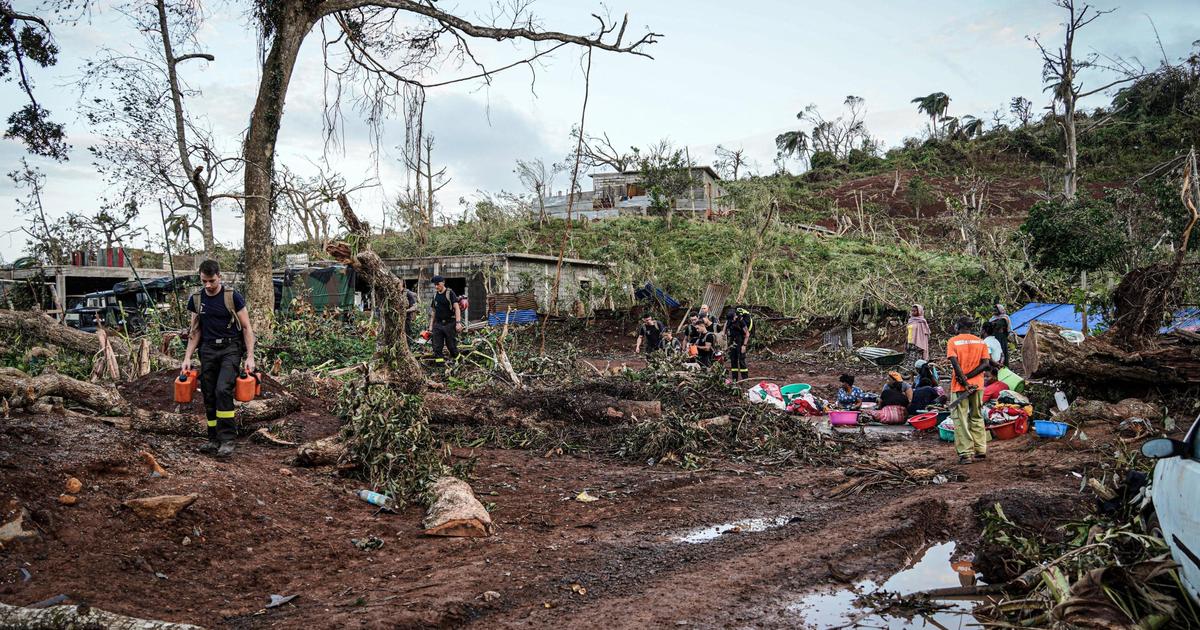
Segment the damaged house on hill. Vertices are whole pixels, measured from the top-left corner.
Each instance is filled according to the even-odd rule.
[[[646,215],[652,203],[642,180],[641,171],[627,170],[622,172],[607,172],[591,174],[593,190],[576,193],[571,213],[573,217],[596,219],[610,218],[625,215]],[[725,212],[732,208],[723,199],[725,193],[720,176],[710,166],[691,167],[691,188],[673,201],[676,212],[690,212],[696,215],[706,217]],[[566,218],[569,199],[565,193],[544,198],[544,202],[547,215],[558,218]]]
[[[433,298],[432,276],[439,275],[444,277],[448,288],[468,297],[468,319],[479,320],[497,314],[502,317],[506,310],[547,313],[555,280],[557,256],[522,253],[489,253],[451,256],[434,256],[411,258],[391,258],[383,260],[396,276],[403,279],[408,288],[417,292],[419,303],[426,306]],[[609,264],[598,262],[564,257],[558,291],[557,314],[583,316],[599,308],[611,308],[611,299],[606,292]]]

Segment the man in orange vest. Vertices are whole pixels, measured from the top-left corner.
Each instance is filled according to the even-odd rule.
[[[975,459],[986,458],[987,434],[982,413],[982,390],[984,386],[983,372],[992,366],[988,346],[984,341],[970,332],[977,327],[972,318],[962,317],[956,324],[957,335],[947,342],[947,353],[953,372],[951,387],[952,399],[950,413],[955,429],[955,446],[959,456],[959,464],[969,464]]]

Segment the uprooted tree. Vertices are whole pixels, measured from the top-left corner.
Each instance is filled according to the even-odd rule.
[[[255,0],[254,12],[264,44],[261,77],[243,148],[245,208],[244,241],[246,250],[247,300],[256,330],[265,335],[270,332],[273,294],[272,284],[271,201],[275,148],[282,122],[284,103],[303,41],[319,24],[326,38],[323,58],[329,70],[333,106],[326,122],[336,121],[337,99],[351,82],[361,81],[362,107],[377,124],[394,100],[403,100],[406,123],[406,145],[420,145],[419,129],[425,89],[470,80],[489,81],[494,74],[520,65],[534,70],[533,60],[567,45],[647,56],[644,49],[657,41],[658,34],[650,32],[627,44],[625,39],[628,17],[618,25],[596,15],[600,27],[591,34],[579,35],[540,29],[526,2],[495,13],[491,25],[474,22],[432,3],[402,0]],[[471,41],[530,41],[534,52],[507,65],[487,67],[473,52]],[[468,76],[446,79],[428,77],[453,62],[468,63],[476,70]]]
[[[1127,387],[1200,387],[1200,335],[1182,330],[1160,336],[1159,331],[1177,304],[1180,292],[1175,289],[1190,245],[1190,235],[1200,217],[1200,181],[1197,177],[1197,157],[1194,148],[1184,158],[1180,200],[1187,212],[1188,221],[1179,238],[1173,260],[1135,269],[1126,274],[1114,292],[1115,316],[1111,328],[1101,337],[1075,343],[1063,337],[1057,327],[1034,323],[1024,339],[1023,358],[1026,370],[1031,376],[1065,380],[1087,385],[1104,385],[1112,389]]]

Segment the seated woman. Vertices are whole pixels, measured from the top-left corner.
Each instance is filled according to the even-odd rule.
[[[998,400],[999,396],[1002,391],[1009,389],[1008,385],[999,379],[998,374],[998,369],[993,366],[984,372],[985,380],[985,385],[983,393],[983,402],[986,403]]]
[[[866,410],[862,411],[877,421],[886,424],[902,424],[908,417],[909,394],[905,390],[905,382],[898,372],[889,372],[889,378],[880,395],[879,402],[880,408],[876,410]]]
[[[924,360],[917,360],[914,364],[915,369],[917,370],[915,387],[919,388],[924,387],[938,387],[938,382],[939,376],[936,368],[931,362]]]
[[[942,403],[945,397],[944,390],[940,387],[921,386],[914,388],[911,401],[908,406],[908,414],[910,417],[918,414],[928,409],[930,405]]]
[[[843,374],[838,378],[841,384],[838,390],[835,405],[838,410],[856,410],[861,409],[863,400],[864,392],[859,388],[854,385],[855,381],[855,377],[850,374]]]

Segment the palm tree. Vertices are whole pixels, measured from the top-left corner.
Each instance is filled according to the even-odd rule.
[[[935,92],[923,97],[914,98],[911,102],[918,104],[918,111],[929,115],[931,119],[931,132],[935,138],[938,134],[938,118],[944,116],[947,110],[951,100],[949,96],[943,92]]]
[[[785,158],[789,156],[793,156],[802,162],[810,150],[809,136],[803,131],[797,130],[783,133],[778,135],[775,140],[780,155]]]

